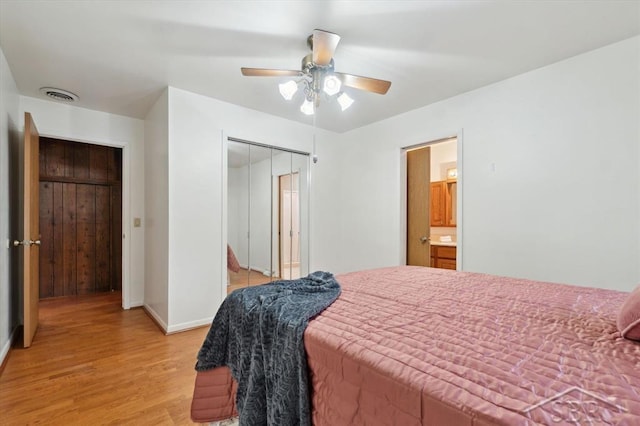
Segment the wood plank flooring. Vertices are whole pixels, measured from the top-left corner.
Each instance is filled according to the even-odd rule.
[[[50,424],[57,425],[191,425],[189,411],[195,376],[194,367],[198,351],[208,331],[206,327],[166,336],[157,327],[142,309],[121,310],[121,292],[102,295],[90,295],[40,301],[40,326],[30,349],[12,349],[0,378],[0,425]]]
[[[239,272],[235,273],[229,270],[229,284],[227,287],[227,294],[229,294],[235,290],[241,288],[263,284],[270,282],[269,277],[259,272],[253,270],[249,270],[241,268]],[[274,281],[280,278],[273,278]]]
[[[235,273],[229,270],[228,272],[229,276],[229,282],[227,288],[227,294],[229,294],[236,289],[264,284],[273,281],[284,279],[291,279],[292,275],[294,280],[295,279],[300,277],[300,267],[297,265],[284,270],[283,278],[277,277],[270,278],[259,272],[252,270],[248,270],[242,267],[239,272]]]

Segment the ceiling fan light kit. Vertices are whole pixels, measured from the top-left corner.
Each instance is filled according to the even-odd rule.
[[[346,110],[348,108],[353,104],[354,100],[347,94],[343,92],[338,96],[337,100],[341,107],[342,111]]]
[[[298,78],[279,84],[279,90],[284,99],[291,101],[301,85],[304,93],[304,100],[300,108],[301,112],[307,115],[312,115],[319,106],[322,94],[326,98],[336,97],[343,112],[355,102],[348,94],[343,91],[343,87],[348,87],[380,94],[386,94],[392,82],[372,78],[334,72],[334,64],[333,55],[341,37],[334,33],[316,29],[306,40],[312,52],[303,58],[301,71],[253,68],[241,68],[242,74],[246,76],[272,76],[279,77],[290,76]]]
[[[297,91],[298,90],[298,86],[296,82],[293,80],[287,81],[289,82],[279,84],[279,90],[284,99],[289,100],[291,100]]]
[[[314,102],[313,101],[306,98],[305,99],[303,103],[300,108],[301,112],[302,112],[306,115],[313,115],[315,112]]]
[[[339,78],[332,74],[327,74],[324,78],[323,90],[327,95],[332,96],[340,92],[341,86],[342,84]]]

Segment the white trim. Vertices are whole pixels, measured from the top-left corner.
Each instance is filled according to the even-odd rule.
[[[462,128],[458,131],[457,138],[457,150],[456,154],[457,158],[457,180],[456,207],[457,211],[456,222],[456,233],[457,237],[456,250],[456,270],[461,271],[463,270],[463,228],[464,230],[463,221],[463,210],[465,205],[463,201],[464,176],[463,169],[463,130]]]
[[[122,260],[122,309],[130,309],[131,305],[131,287],[130,283],[131,271],[131,243],[132,239],[131,222],[131,179],[130,169],[131,165],[130,156],[130,146],[123,146],[122,167]]]
[[[122,232],[123,236],[122,241],[122,309],[129,309],[133,306],[130,301],[131,295],[130,270],[131,266],[130,257],[131,234],[130,221],[131,214],[130,199],[131,193],[130,170],[131,164],[130,157],[131,146],[124,143],[108,141],[99,141],[75,138],[62,135],[48,134],[40,134],[40,137],[50,138],[74,142],[103,146],[122,148]]]
[[[221,228],[221,251],[222,255],[220,260],[221,264],[220,272],[221,274],[219,282],[221,283],[220,288],[220,292],[221,300],[225,300],[227,293],[227,288],[229,280],[227,264],[228,224],[228,140],[228,136],[222,129],[221,134],[222,141],[220,145],[222,150],[221,155],[222,160],[221,175],[222,179],[221,204]]]
[[[307,158],[307,192],[308,194],[307,209],[308,207],[307,216],[307,273],[309,274],[315,271],[312,261],[313,260],[311,243],[313,235],[312,222],[313,207],[312,200],[313,196],[312,175],[313,177],[312,169],[315,165],[317,163],[312,160],[315,155],[315,128],[314,130],[314,153],[309,155]]]
[[[165,334],[168,333],[168,327],[166,323],[161,317],[150,305],[145,303],[143,306],[146,312],[147,313],[152,316],[152,317],[157,324],[162,330]]]
[[[400,242],[399,265],[406,265],[407,253],[407,191],[407,152],[408,148],[404,147],[400,147],[400,159],[401,163],[400,168],[400,184],[401,188],[400,195],[400,235],[399,233]]]
[[[7,341],[0,351],[0,365],[4,364],[5,359],[9,352],[12,345],[15,334],[16,330],[17,331],[18,327],[14,327],[12,331],[9,336]]]
[[[172,325],[167,328],[165,326],[165,333],[167,334],[174,333],[208,325],[211,325],[213,321],[213,317],[203,319]]]

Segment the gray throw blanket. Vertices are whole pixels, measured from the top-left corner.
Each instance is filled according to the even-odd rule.
[[[311,424],[307,363],[303,340],[303,334],[310,319],[318,314],[336,300],[340,293],[340,286],[330,272],[315,272],[306,277],[296,280],[283,280],[263,285],[236,290],[225,299],[214,319],[210,330],[199,352],[196,370],[202,371],[225,365],[229,367],[232,375],[238,384],[236,400],[241,425],[253,426],[266,425],[288,426],[293,425],[307,426]]]

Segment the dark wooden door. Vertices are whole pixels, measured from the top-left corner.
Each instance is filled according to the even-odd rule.
[[[40,282],[41,298],[86,294],[121,289],[121,236],[122,232],[121,217],[121,149],[42,138],[40,161],[40,216],[44,243],[42,247]]]

